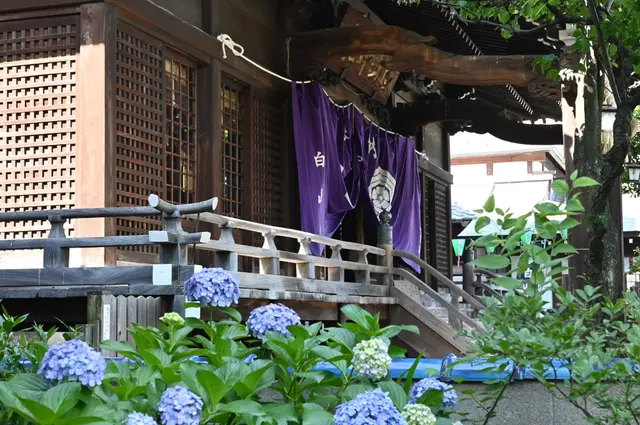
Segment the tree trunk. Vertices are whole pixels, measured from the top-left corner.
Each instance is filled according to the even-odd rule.
[[[621,295],[624,287],[622,256],[622,224],[620,219],[611,214],[617,209],[612,207],[619,200],[620,192],[616,190],[628,146],[628,140],[625,129],[624,136],[614,134],[614,146],[607,152],[603,153],[602,134],[602,111],[604,87],[604,80],[597,61],[587,61],[584,89],[582,96],[578,96],[575,109],[578,123],[575,140],[574,162],[580,176],[590,176],[602,184],[585,190],[581,200],[585,209],[584,222],[587,227],[587,241],[578,241],[578,248],[588,248],[587,254],[584,260],[584,275],[573,285],[579,287],[589,285],[603,288],[603,294],[615,299]]]

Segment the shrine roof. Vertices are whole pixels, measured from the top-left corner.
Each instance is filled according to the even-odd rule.
[[[517,34],[508,40],[504,39],[499,30],[490,25],[461,22],[445,8],[438,7],[424,0],[418,5],[398,5],[394,0],[364,0],[365,5],[388,25],[400,26],[423,35],[431,35],[437,38],[435,47],[448,52],[465,55],[474,55],[480,52],[485,55],[543,55],[557,52],[559,43],[557,39],[539,33]],[[527,87],[490,86],[474,87],[475,95],[512,111],[535,117],[561,118],[558,82],[557,87],[544,87],[533,95]]]

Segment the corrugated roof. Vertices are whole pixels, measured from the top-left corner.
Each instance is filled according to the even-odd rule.
[[[454,202],[451,207],[451,219],[454,221],[469,221],[474,219],[478,217],[476,213],[464,207],[458,203]]]

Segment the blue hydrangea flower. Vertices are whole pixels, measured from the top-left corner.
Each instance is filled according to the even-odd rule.
[[[43,359],[37,373],[43,376],[46,380],[53,381],[78,381],[84,385],[91,387],[95,387],[103,381],[106,368],[106,364],[105,360],[100,353],[92,349],[89,345],[82,341],[76,340],[70,340],[63,344],[50,347]]]
[[[188,299],[200,302],[201,306],[224,307],[229,307],[233,304],[237,304],[239,300],[240,294],[238,279],[232,273],[220,268],[208,268],[192,275],[185,283],[184,289]]]
[[[428,406],[420,404],[409,404],[405,406],[403,412],[403,416],[407,422],[408,425],[435,425],[437,419]]]
[[[247,356],[247,357],[243,359],[243,362],[249,364],[253,362],[257,357],[258,356],[254,353],[251,354]]]
[[[162,395],[158,407],[158,411],[160,414],[162,425],[199,425],[202,413],[203,403],[201,398],[189,390],[180,386],[176,386],[167,389]]]
[[[444,392],[443,404],[443,408],[451,409],[455,407],[458,397],[456,392],[451,385],[442,382],[434,378],[425,378],[414,384],[410,391],[409,398],[409,404],[415,404],[422,395],[429,390],[436,390]]]
[[[383,340],[378,338],[374,338],[369,340],[359,342],[353,349],[353,366],[358,375],[374,380],[378,380],[384,378],[387,374],[392,361],[391,357],[388,353],[389,345]]]
[[[292,336],[287,327],[301,324],[300,318],[296,312],[290,308],[278,303],[276,303],[256,308],[251,312],[246,324],[248,331],[256,338],[264,339],[267,332],[271,331],[279,333],[286,336]]]
[[[129,414],[126,420],[125,425],[158,425],[155,419],[147,415],[138,412],[134,412]]]
[[[394,405],[388,395],[379,389],[376,389],[371,391],[360,394],[354,399],[338,406],[333,421],[335,425],[369,425],[373,424],[396,425],[407,425],[406,421],[402,415]]]

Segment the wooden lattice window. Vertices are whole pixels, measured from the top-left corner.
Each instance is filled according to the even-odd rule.
[[[163,80],[164,80],[164,57],[162,45],[151,38],[120,23],[116,35],[117,44],[116,63],[116,116],[117,120],[116,147],[116,198],[118,206],[147,206],[149,193],[161,194],[164,192],[165,144]],[[160,221],[158,217],[138,217],[117,220],[117,234],[122,235],[136,235],[145,234],[150,230],[159,229]],[[134,248],[133,250],[151,253],[156,252],[151,248]]]
[[[236,217],[243,217],[243,201],[244,191],[243,158],[244,140],[243,127],[244,103],[243,88],[225,81],[222,86],[221,108],[222,114],[222,169],[223,189],[222,200],[223,214]]]
[[[69,16],[0,23],[0,211],[7,212],[72,208],[75,204],[76,91],[76,55],[78,51],[78,16]],[[37,238],[46,236],[49,227],[48,223],[0,223],[0,238]]]
[[[284,130],[284,117],[281,103],[271,99],[267,100],[255,97],[253,103],[253,168],[252,172],[253,184],[253,220],[260,223],[282,226],[283,209],[282,205],[283,197],[281,167],[282,169]]]
[[[436,262],[435,267],[446,276],[450,277],[450,257],[451,245],[449,189],[446,185],[435,182],[433,186],[433,201],[435,205],[435,229],[434,227],[436,247],[435,246]]]
[[[422,258],[426,259],[427,262],[431,262],[432,249],[431,248],[431,236],[430,215],[429,200],[431,199],[429,196],[429,180],[423,171],[421,172],[422,190],[422,220],[423,235],[422,239],[423,243],[423,251]]]
[[[180,58],[167,57],[165,61],[166,105],[166,177],[165,196],[168,201],[177,204],[182,204],[195,202],[196,189],[195,184],[196,154],[196,66]]]

